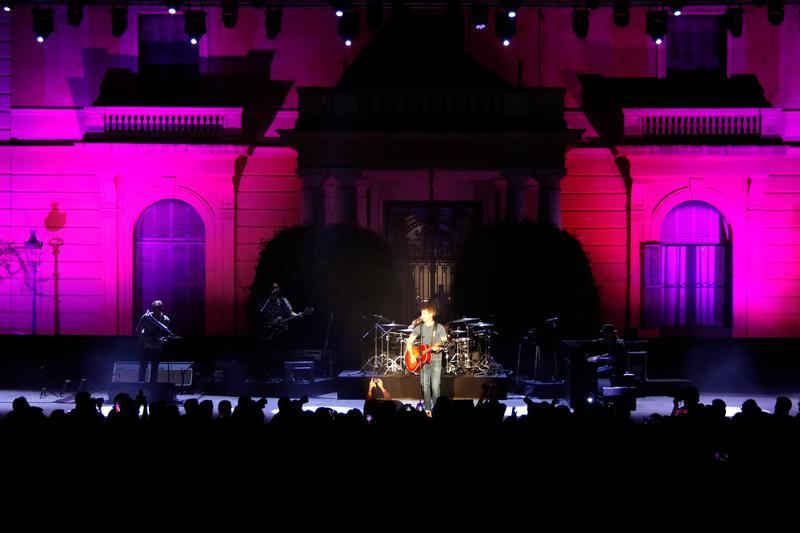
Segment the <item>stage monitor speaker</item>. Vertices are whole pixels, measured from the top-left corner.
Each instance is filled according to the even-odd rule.
[[[284,378],[286,381],[293,382],[314,383],[315,373],[315,361],[311,360],[306,360],[302,361],[284,361]]]
[[[136,361],[114,361],[111,383],[139,383],[139,369],[140,363]],[[145,375],[149,375],[150,369],[150,365],[148,362]]]
[[[169,383],[181,387],[188,387],[192,385],[193,373],[193,362],[160,362],[158,368],[157,383]],[[115,361],[114,364],[111,383],[139,383],[139,369],[140,363],[135,361]],[[151,363],[149,361],[146,366],[145,376],[150,376]]]
[[[160,362],[158,368],[157,383],[168,383],[173,384],[178,387],[191,387],[193,379],[193,362]]]

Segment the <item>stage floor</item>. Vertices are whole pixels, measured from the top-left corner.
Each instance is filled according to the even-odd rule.
[[[60,409],[68,411],[74,408],[73,394],[62,397],[49,395],[45,398],[40,398],[41,391],[4,389],[0,391],[0,417],[4,417],[11,410],[14,398],[24,396],[32,406],[40,407],[48,417],[54,410]],[[719,398],[725,401],[728,407],[728,417],[738,412],[743,402],[752,397],[765,412],[772,412],[777,395],[748,395],[720,392],[701,393],[701,402],[708,405],[712,400]],[[673,398],[668,396],[649,396],[637,398],[637,409],[632,414],[633,418],[640,421],[655,413],[662,415],[669,415],[673,406]],[[309,397],[309,403],[304,406],[306,410],[314,410],[319,407],[326,407],[342,413],[354,408],[363,410],[364,400],[338,399],[334,392]],[[523,396],[509,393],[507,399],[501,401],[506,405],[506,416],[510,416],[514,407],[518,416],[526,414],[527,410]],[[211,395],[184,395],[178,394],[179,403],[193,397],[200,400],[208,399],[214,402],[215,416],[218,403],[223,400],[228,400],[235,406],[239,398],[233,396]],[[268,398],[268,403],[264,411],[266,418],[270,419],[277,410],[277,398]],[[797,402],[800,397],[800,391],[782,393],[793,401],[791,415],[798,414]],[[106,393],[93,393],[93,397],[102,397],[105,401],[101,410],[106,414],[112,408]],[[407,403],[415,404],[420,400],[415,398],[393,398]],[[552,400],[531,398],[535,401],[549,402]]]

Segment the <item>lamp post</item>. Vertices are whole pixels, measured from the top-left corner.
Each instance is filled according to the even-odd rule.
[[[32,334],[36,335],[36,315],[37,283],[38,268],[41,261],[42,250],[44,243],[37,239],[35,230],[31,229],[29,239],[24,243],[24,247],[26,255],[27,264],[31,267],[33,277],[32,284]]]

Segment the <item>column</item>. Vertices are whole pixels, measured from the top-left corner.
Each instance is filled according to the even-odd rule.
[[[511,221],[521,221],[527,218],[526,213],[526,204],[527,181],[533,177],[531,170],[514,170],[502,170],[501,174],[506,183],[506,198],[505,219]]]
[[[331,169],[331,176],[335,178],[336,183],[335,194],[335,222],[339,224],[356,225],[358,221],[357,214],[357,193],[356,184],[361,175],[361,169]]]
[[[301,223],[311,225],[325,225],[325,200],[323,183],[327,177],[327,169],[305,169],[297,168],[297,174],[303,183],[302,190],[302,200]]]
[[[537,221],[540,223],[548,223],[558,228],[561,228],[561,222],[560,199],[561,191],[560,184],[565,175],[565,170],[558,170],[545,173],[537,173],[535,177],[539,185],[538,200],[538,214]]]

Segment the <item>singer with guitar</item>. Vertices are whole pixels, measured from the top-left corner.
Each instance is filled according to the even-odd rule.
[[[163,313],[164,303],[160,300],[156,300],[151,303],[149,310],[144,313],[138,322],[135,331],[143,345],[144,350],[140,359],[139,382],[155,383],[157,376],[162,351],[168,340],[177,338],[169,328],[170,320],[168,316]],[[148,362],[151,364],[150,375],[146,376],[146,366]]]
[[[434,306],[428,304],[421,307],[421,316],[410,325],[412,331],[406,342],[406,365],[413,372],[421,365],[420,379],[423,395],[423,399],[426,411],[431,411],[433,403],[440,395],[440,391],[443,363],[443,349],[447,342],[447,334],[444,326],[434,321],[436,310]],[[420,338],[420,346],[415,346],[414,341]]]
[[[301,313],[294,312],[288,299],[282,295],[278,283],[272,282],[271,291],[269,296],[260,308],[263,321],[259,336],[265,351],[262,371],[274,379],[282,375],[282,366],[288,352],[288,342],[285,335],[289,328],[288,324],[291,320],[303,317],[311,313],[314,309],[308,308]]]

